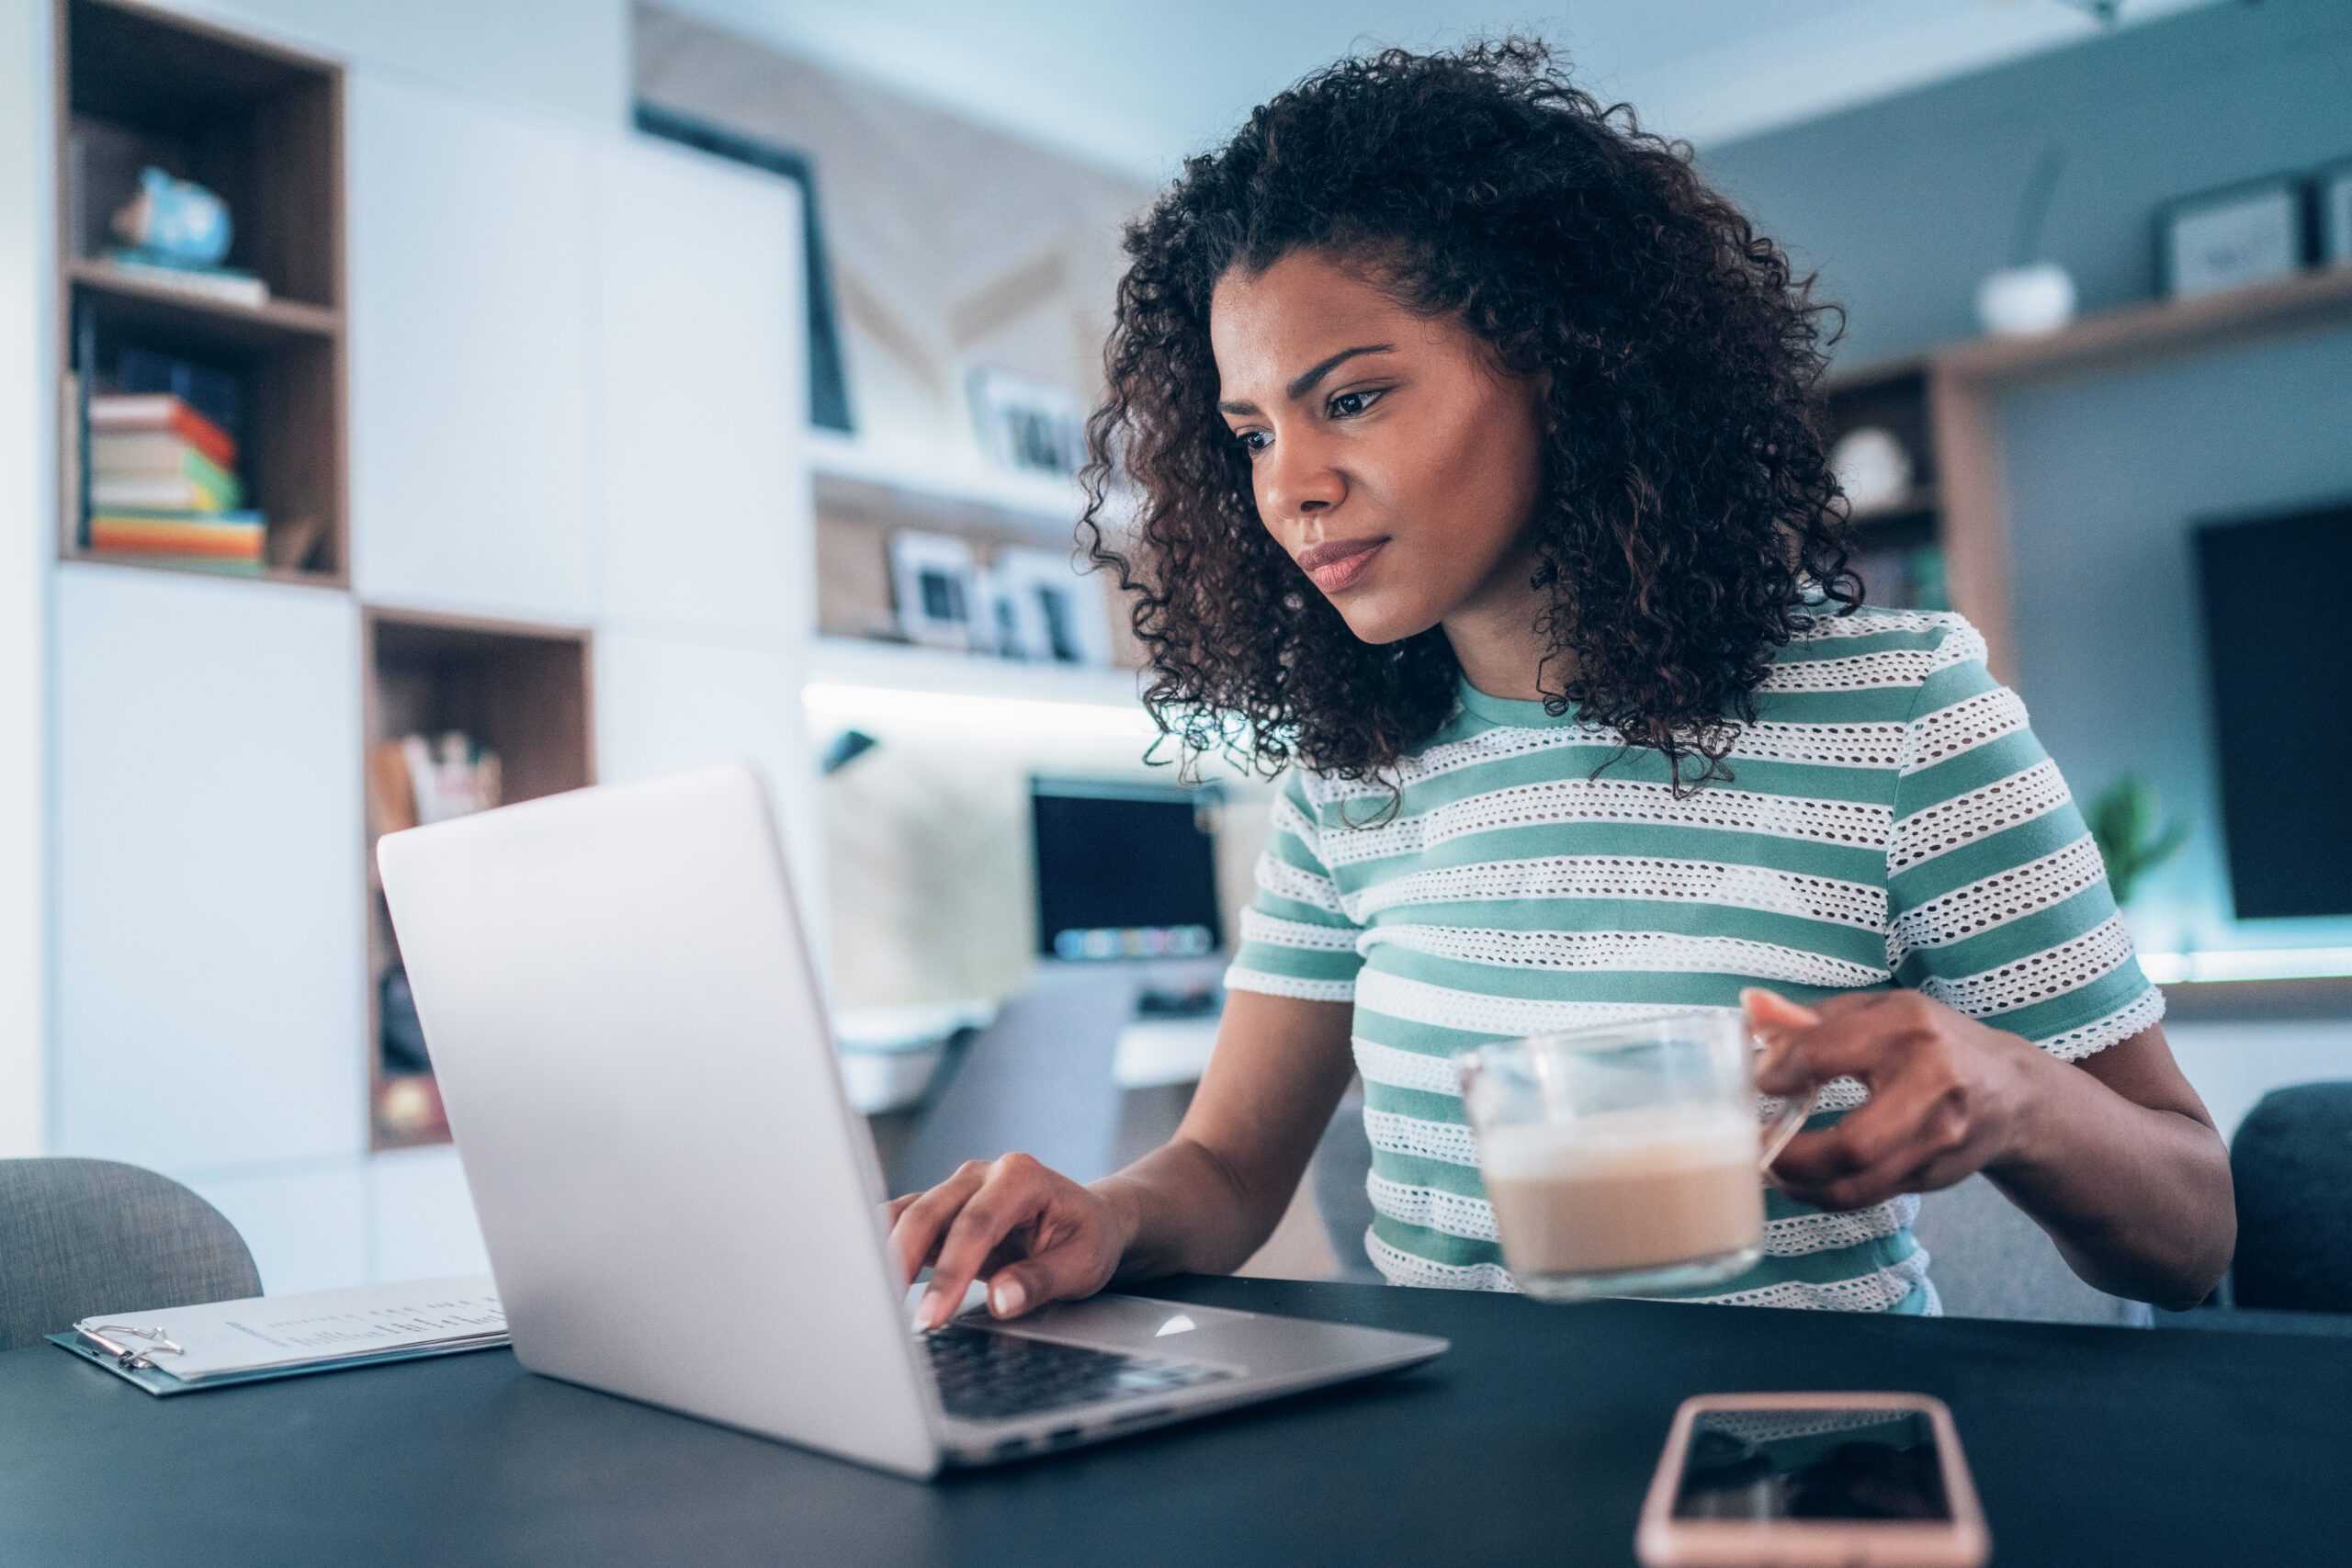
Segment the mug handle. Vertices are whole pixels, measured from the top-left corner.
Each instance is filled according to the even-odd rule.
[[[1819,1093],[1818,1085],[1807,1087],[1801,1098],[1793,1097],[1786,1101],[1781,1113],[1765,1137],[1758,1163],[1760,1171],[1769,1179],[1773,1162],[1812,1113]]]

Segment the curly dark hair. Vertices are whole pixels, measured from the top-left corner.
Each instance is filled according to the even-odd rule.
[[[1441,626],[1383,647],[1363,643],[1258,520],[1247,455],[1216,412],[1220,383],[1210,344],[1210,298],[1228,268],[1260,273],[1288,254],[1311,250],[1363,268],[1409,310],[1459,319],[1490,345],[1509,373],[1552,375],[1534,584],[1545,596],[1535,627],[1552,649],[1537,676],[1546,704],[1666,754],[1679,795],[1730,774],[1724,761],[1778,647],[1834,602],[1840,615],[1860,603],[1838,491],[1826,463],[1812,394],[1835,333],[1781,250],[1693,173],[1689,147],[1640,130],[1632,112],[1577,89],[1543,44],[1516,38],[1427,56],[1396,50],[1340,62],[1275,96],[1218,151],[1190,159],[1176,183],[1127,227],[1114,324],[1105,353],[1108,397],[1091,417],[1081,543],[1095,566],[1114,570],[1151,665],[1146,703],[1189,762],[1214,750],[1269,775],[1292,758],[1341,779],[1371,779],[1428,740],[1452,710],[1458,665]],[[1103,526],[1114,475],[1123,469],[1139,495],[1125,536]]]

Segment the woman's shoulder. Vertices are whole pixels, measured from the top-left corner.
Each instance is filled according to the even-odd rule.
[[[1833,605],[1808,616],[1805,624],[1778,648],[1759,689],[1764,693],[1877,693],[1907,688],[1915,691],[1942,671],[1962,664],[1984,665],[1987,648],[1980,631],[1956,612],[1886,608],[1866,604],[1835,615]]]

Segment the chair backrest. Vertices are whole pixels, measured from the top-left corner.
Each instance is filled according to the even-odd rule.
[[[28,1346],[87,1315],[244,1298],[261,1294],[260,1280],[249,1251],[233,1225],[201,1198],[173,1180],[132,1165],[85,1158],[0,1159],[0,1351]]]
[[[2233,1139],[2230,1153],[2239,1224],[2231,1299],[2240,1307],[2352,1314],[2352,1080],[2299,1085],[2270,1091],[2245,1115]]]
[[[1368,1259],[1365,1236],[1374,1216],[1367,1187],[1373,1152],[1363,1124],[1363,1102],[1360,1088],[1351,1088],[1343,1097],[1314,1153],[1307,1175],[1339,1267],[1340,1279],[1377,1283],[1383,1279]]]
[[[1097,973],[1072,966],[1045,966],[1030,989],[1008,1000],[991,1023],[943,1064],[906,1142],[890,1162],[888,1184],[894,1194],[922,1190],[947,1179],[964,1161],[1023,1150],[1073,1180],[1089,1182],[1111,1172],[1119,1119],[1121,1092],[1114,1072],[1119,1032],[1134,1013],[1136,982],[1128,972],[1108,966]]]
[[[2146,1327],[2152,1315],[2145,1304],[2109,1295],[2082,1281],[2065,1263],[2048,1236],[1981,1174],[1950,1189],[1924,1195],[1912,1233],[1929,1255],[1931,1276],[1945,1312],[1950,1315]]]

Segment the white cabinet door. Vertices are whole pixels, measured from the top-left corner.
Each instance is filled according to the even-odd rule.
[[[595,164],[594,316],[605,611],[614,624],[798,644],[813,622],[813,551],[804,446],[807,380],[798,188],[786,181],[653,141],[616,140],[600,148]]]
[[[55,632],[55,1153],[110,1156],[164,1168],[213,1168],[356,1151],[365,1144],[364,888],[356,608],[344,595],[114,567],[66,565],[58,570]]]
[[[592,614],[596,577],[588,338],[588,136],[560,119],[490,104],[362,68],[349,74],[350,384],[355,585],[363,599],[577,622]]]
[[[814,759],[799,698],[803,673],[799,656],[783,649],[653,633],[609,630],[598,637],[596,678],[599,778],[612,784],[728,761],[751,761],[770,781],[798,897],[821,959],[825,947],[822,831]]]

